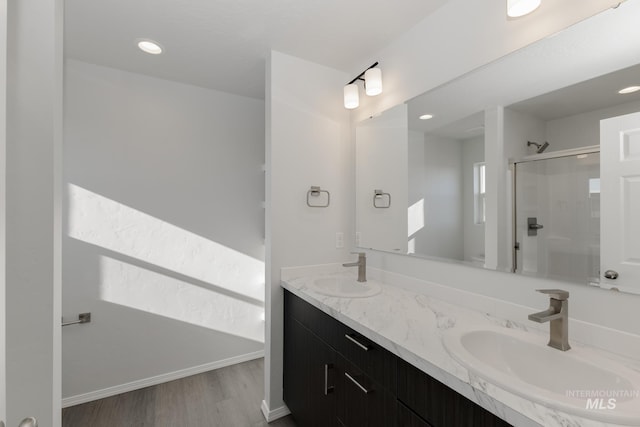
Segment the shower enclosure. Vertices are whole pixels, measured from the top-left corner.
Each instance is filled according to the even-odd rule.
[[[597,285],[599,279],[600,251],[600,156],[598,147],[589,147],[584,149],[542,154],[528,157],[513,164],[514,190],[514,250],[513,255],[514,271],[522,274],[567,281]]]

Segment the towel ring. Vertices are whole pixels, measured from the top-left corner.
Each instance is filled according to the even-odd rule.
[[[391,195],[388,193],[383,192],[383,190],[377,189],[375,191],[374,189],[373,202],[373,206],[376,208],[389,208],[391,204]],[[382,200],[386,197],[387,201],[386,206]],[[377,201],[380,201],[380,204],[377,203]]]
[[[307,195],[306,200],[307,206],[314,208],[327,208],[330,204],[330,193],[326,190],[322,190],[320,186],[311,186],[309,190],[307,191]],[[321,193],[325,193],[327,196],[326,204],[312,204],[310,200],[311,196],[315,197],[319,197]]]

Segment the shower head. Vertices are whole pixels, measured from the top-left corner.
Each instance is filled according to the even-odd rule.
[[[535,142],[529,141],[527,142],[527,146],[535,145],[537,148],[536,153],[541,153],[545,151],[549,146],[549,144],[548,142],[544,142],[544,144],[540,144]]]

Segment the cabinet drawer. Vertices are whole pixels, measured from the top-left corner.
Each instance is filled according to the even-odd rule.
[[[395,395],[396,389],[396,356],[380,346],[290,292],[285,290],[285,314],[292,317],[352,363],[366,375],[386,388]]]
[[[340,342],[338,350],[347,360],[363,371],[363,373],[389,390],[395,395],[396,391],[396,356],[377,344],[368,339],[350,328],[342,324],[339,330]]]
[[[485,427],[510,427],[508,423],[418,369],[401,359],[398,359],[398,384],[397,399],[434,427],[460,427],[464,426]]]
[[[354,365],[342,358],[338,357],[337,388],[338,416],[339,424],[348,427],[396,427],[396,411],[397,401],[393,395],[386,389],[366,375]]]
[[[398,401],[397,408],[397,427],[432,427],[428,423],[421,418],[403,404]]]

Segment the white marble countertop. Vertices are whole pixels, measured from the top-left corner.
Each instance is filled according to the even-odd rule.
[[[514,321],[499,319],[484,313],[444,302],[421,293],[382,283],[382,292],[376,296],[365,298],[340,298],[321,295],[308,286],[311,281],[322,276],[312,269],[301,277],[292,277],[291,273],[283,275],[282,287],[345,324],[481,406],[515,426],[542,426],[547,427],[564,426],[601,427],[614,425],[587,419],[546,407],[502,389],[471,373],[448,355],[441,338],[448,329],[463,325],[476,327],[487,326],[522,329],[532,334],[543,335],[540,331]],[[332,274],[352,276],[353,272]],[[571,343],[575,346],[580,343]]]

